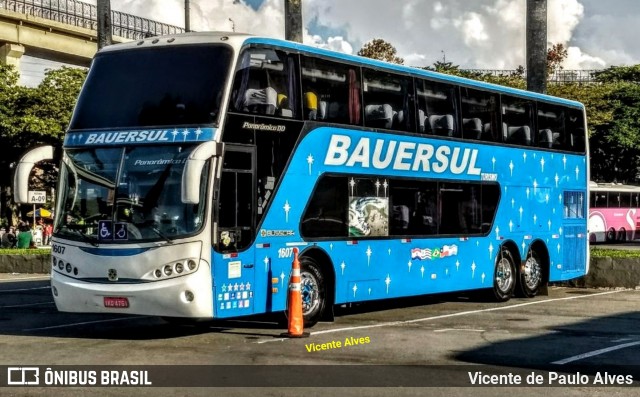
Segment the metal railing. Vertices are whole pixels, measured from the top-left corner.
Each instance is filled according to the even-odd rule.
[[[97,30],[97,11],[96,6],[76,0],[0,0],[0,8],[19,13],[33,16],[87,29]],[[151,36],[181,33],[185,30],[180,27],[159,22],[112,10],[111,14],[113,35],[135,40]]]
[[[592,83],[596,82],[594,75],[600,70],[558,70],[548,77],[547,82],[552,83],[564,84],[571,83]],[[498,77],[503,76],[510,76],[518,74],[518,70],[473,69],[462,69],[465,71],[482,75],[489,75]],[[526,79],[526,70],[522,77]]]

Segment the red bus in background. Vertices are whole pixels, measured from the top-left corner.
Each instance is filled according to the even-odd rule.
[[[591,243],[604,242],[619,242],[640,239],[640,195],[640,186],[626,185],[618,183],[600,183],[590,182],[589,224],[588,222],[589,238]]]

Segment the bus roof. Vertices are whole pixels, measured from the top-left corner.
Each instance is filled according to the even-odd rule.
[[[213,43],[226,43],[239,50],[245,45],[260,44],[288,49],[307,54],[316,54],[321,56],[358,64],[365,66],[408,74],[417,77],[425,77],[436,80],[487,90],[566,105],[584,110],[584,105],[580,102],[533,92],[451,75],[430,71],[416,67],[405,66],[354,55],[347,54],[280,39],[255,36],[246,33],[224,32],[190,32],[164,36],[155,36],[135,41],[107,46],[101,49],[99,53],[131,49],[146,48],[153,46],[166,46]]]

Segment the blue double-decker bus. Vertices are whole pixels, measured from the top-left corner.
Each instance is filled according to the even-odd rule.
[[[584,105],[572,101],[324,50],[286,41],[229,33],[213,32],[157,37],[105,47],[96,54],[65,136],[56,204],[50,287],[59,310],[73,312],[128,313],[188,318],[224,318],[284,311],[294,246],[300,249],[304,317],[307,326],[331,316],[333,305],[446,292],[482,289],[500,302],[515,294],[533,297],[549,282],[584,276],[588,267],[587,217],[589,166]],[[26,202],[31,165],[53,153],[40,147],[26,155],[16,170],[16,199]]]

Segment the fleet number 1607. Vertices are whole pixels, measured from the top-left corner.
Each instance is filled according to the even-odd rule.
[[[281,248],[278,250],[278,254],[279,258],[289,258],[293,256],[293,248]]]

